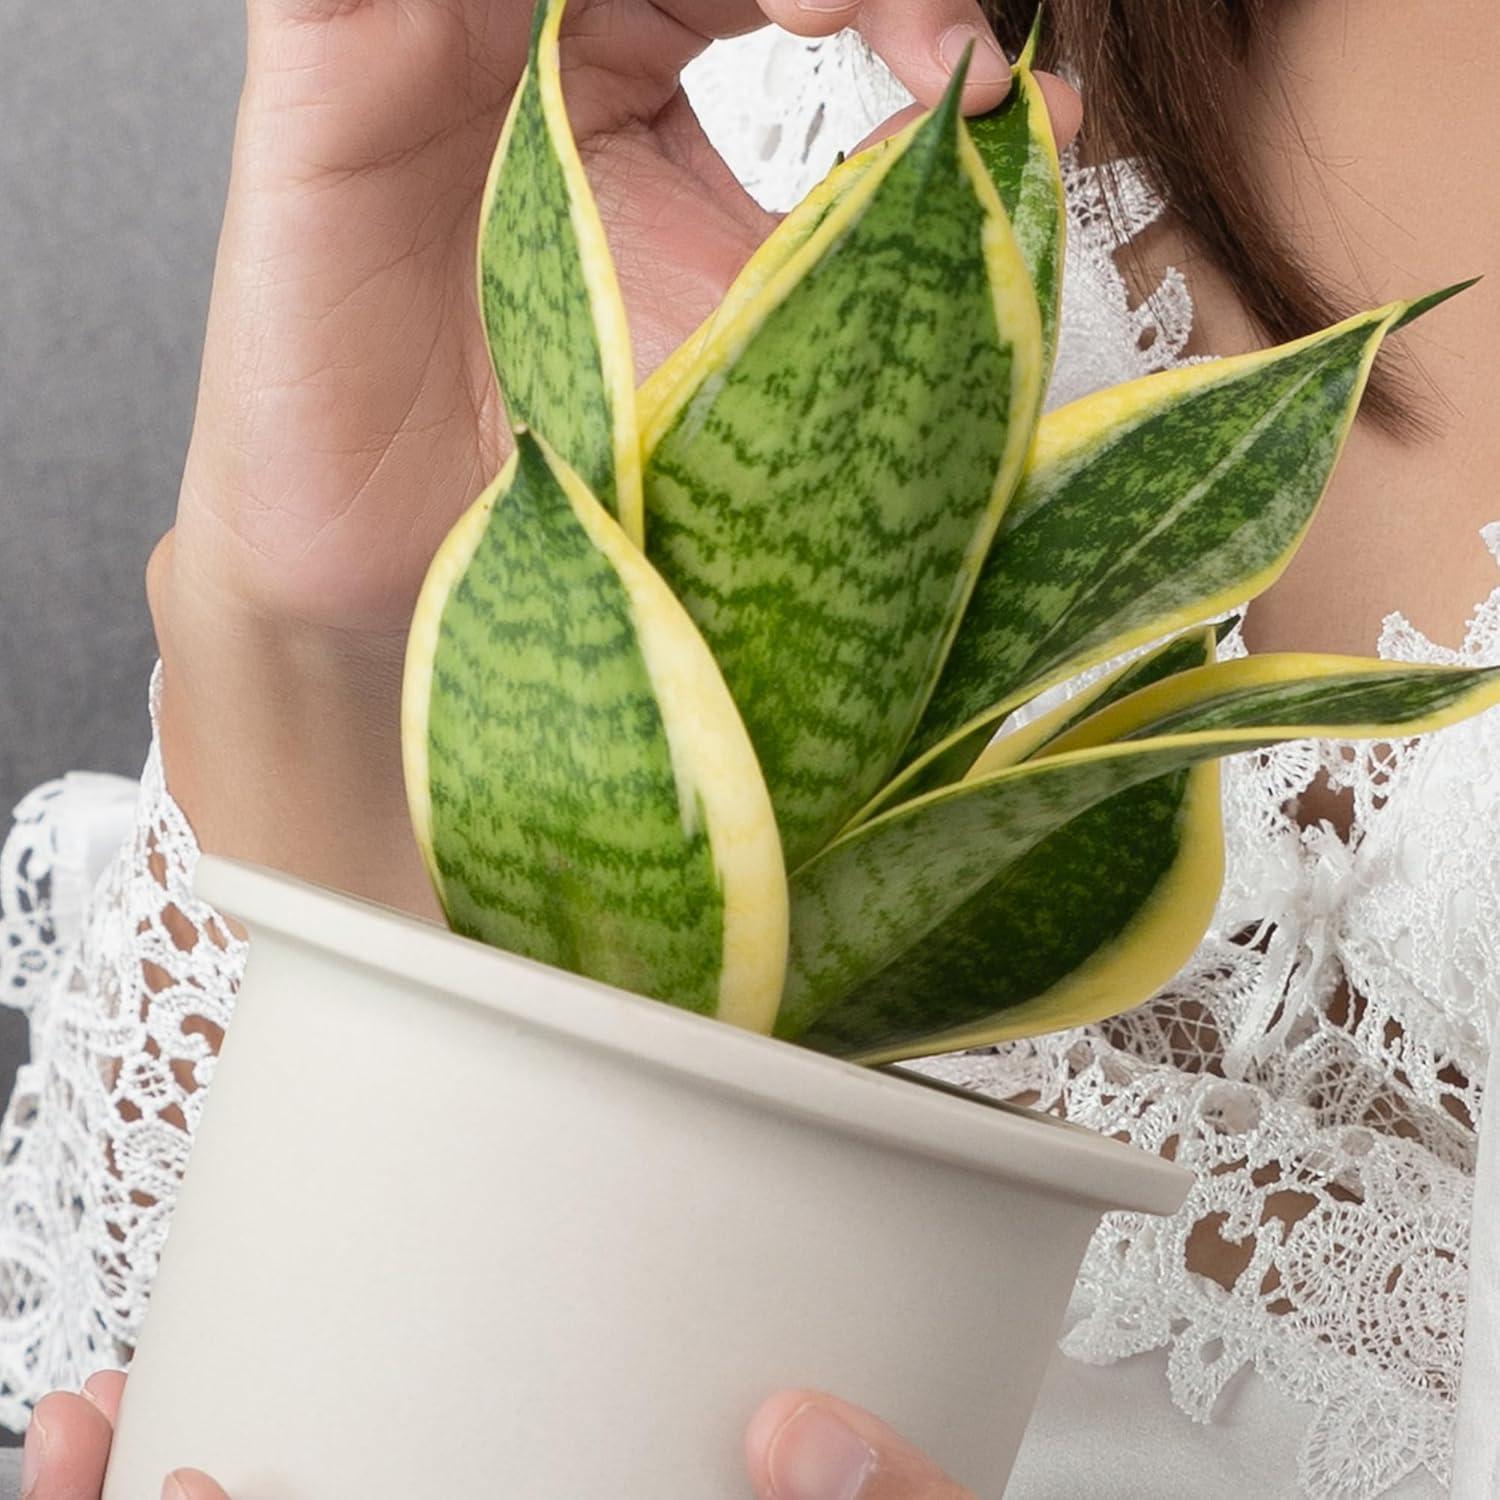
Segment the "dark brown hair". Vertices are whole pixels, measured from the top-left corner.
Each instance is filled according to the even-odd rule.
[[[1086,112],[1084,143],[1093,158],[1137,157],[1151,185],[1229,280],[1269,342],[1279,342],[1307,335],[1357,310],[1340,305],[1272,217],[1264,189],[1249,170],[1235,116],[1236,74],[1247,65],[1255,46],[1270,44],[1275,16],[1288,0],[1046,0],[1039,62],[1046,68],[1062,63],[1080,86]],[[1409,388],[1382,360],[1362,408],[1382,429],[1409,438],[1425,427]],[[1014,57],[1024,44],[1036,12],[1036,0],[983,0],[1002,43]]]

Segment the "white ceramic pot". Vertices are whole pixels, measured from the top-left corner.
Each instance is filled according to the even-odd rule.
[[[884,1415],[986,1500],[1001,1494],[1088,1239],[1106,1209],[1172,1212],[1185,1195],[1186,1173],[1158,1159],[1040,1116],[987,1105],[838,1062],[496,952],[392,913],[248,867],[205,859],[198,882],[203,897],[250,927],[252,959],[179,1204],[123,1409],[105,1500],[157,1500],[163,1474],[181,1464],[208,1469],[241,1500],[744,1500],[741,1429],[765,1394],[784,1385],[824,1387]]]

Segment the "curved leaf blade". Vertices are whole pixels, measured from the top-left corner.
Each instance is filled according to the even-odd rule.
[[[537,0],[528,65],[515,93],[484,193],[479,241],[479,298],[492,359],[513,427],[526,426],[541,434],[578,474],[639,546],[643,538],[640,460],[630,335],[618,282],[599,214],[563,106],[558,35],[568,0]]]
[[[1356,413],[1373,359],[1389,330],[1412,316],[1413,303],[1367,313],[1305,340],[1260,353],[1160,373],[1091,395],[1041,419],[1033,460],[993,546],[936,690],[907,753],[904,785],[925,759],[946,753],[962,737],[977,749],[976,732],[1058,681],[1161,635],[1204,621],[1264,591],[1280,576],[1312,522]],[[888,806],[899,785],[879,799]]]
[[[1203,634],[1195,627],[1116,669],[1050,712],[1002,738],[994,739],[995,725],[986,722],[945,746],[942,753],[924,760],[914,776],[899,778],[872,804],[872,813],[885,810],[887,794],[906,802],[959,781],[974,778],[1043,754],[1050,744],[1087,717],[1161,679],[1203,664]]]
[[[993,1044],[1094,1022],[1142,1003],[1165,986],[1193,954],[1216,908],[1224,873],[1219,767],[1209,762],[1122,791],[1075,818],[1005,869],[905,954],[827,1011],[797,1040],[803,1045],[869,1065]]]
[[[641,385],[637,398],[638,419],[643,433],[662,429],[661,413],[680,402],[683,382],[695,380],[703,354],[715,333],[734,324],[763,295],[778,275],[857,186],[866,173],[882,165],[887,154],[900,149],[896,140],[889,138],[842,161],[784,217],[742,269],[715,310]]]
[[[415,824],[451,926],[498,947],[753,1029],[770,1028],[784,977],[788,896],[773,811],[741,721],[702,639],[645,559],[582,484],[539,438],[522,432],[515,463],[455,531],[430,573],[412,636],[406,683],[406,753]]]
[[[804,1045],[875,1064],[911,1055],[911,1046],[940,1052],[1070,1027],[1130,1008],[1156,993],[1188,960],[1212,917],[1224,876],[1224,848],[1219,767],[1207,761],[1125,790],[1071,820],[1005,869],[892,964],[829,1010],[799,1039]],[[1155,682],[1214,661],[1215,634],[1199,630],[1178,638],[993,746],[971,772],[974,779],[1043,756],[1070,729]]]
[[[1050,115],[1033,70],[1041,15],[1012,73],[1012,89],[998,108],[967,123],[976,148],[991,176],[1010,221],[1038,297],[1042,319],[1045,372],[1049,379],[1055,360],[1061,309],[1062,274],[1066,256],[1067,212],[1058,151]]]
[[[1085,721],[1052,744],[1050,753],[904,804],[843,836],[792,877],[792,954],[777,1034],[800,1040],[837,1010],[841,1034],[858,1031],[861,1057],[910,1056],[979,1032],[948,1027],[926,1034],[917,1014],[902,1014],[900,1029],[885,1037],[851,1019],[852,997],[871,993],[890,1003],[877,978],[1066,825],[1122,794],[1227,754],[1306,737],[1381,739],[1427,733],[1500,702],[1500,671],[1418,668],[1339,657],[1269,656],[1199,668],[1144,689]],[[1106,819],[1093,836],[1127,839],[1131,830],[1108,831]],[[1120,1007],[1091,988],[1106,1014]],[[973,998],[974,1024],[983,1019],[983,996]],[[1013,1036],[1000,1013],[996,1034]]]
[[[1039,324],[1035,297],[990,181],[966,139],[955,93],[867,168],[802,245],[730,320],[717,326],[645,436],[650,555],[708,640],[742,712],[770,786],[789,863],[810,856],[886,778],[920,714],[1024,458],[1041,393]]]
[[[965,774],[972,781],[1010,766],[1059,752],[1057,747],[1085,723],[1097,720],[1105,710],[1157,684],[1201,667],[1216,664],[1217,632],[1196,627],[1115,668],[1097,682],[1012,733],[991,742]]]

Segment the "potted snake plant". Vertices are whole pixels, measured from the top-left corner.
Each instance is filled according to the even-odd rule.
[[[1217,662],[1214,620],[1276,580],[1312,522],[1382,341],[1448,294],[1389,305],[1282,348],[1162,373],[1041,415],[1056,341],[1065,219],[1056,150],[1026,50],[1001,110],[965,123],[958,91],[893,139],[838,166],[751,260],[714,315],[638,390],[612,261],[563,108],[557,37],[565,0],[540,0],[527,70],[494,159],[481,219],[479,300],[516,439],[514,455],[435,557],[411,630],[403,728],[411,814],[452,934],[260,872],[206,860],[203,893],[251,926],[253,957],[184,1191],[119,1430],[108,1500],[140,1500],[175,1463],[212,1469],[239,1500],[507,1496],[731,1500],[740,1424],[773,1385],[824,1384],[896,1421],[982,1497],[1002,1489],[1083,1249],[1102,1211],[1170,1212],[1185,1193],[1177,1168],[1055,1121],[948,1095],[888,1064],[1096,1020],[1141,1002],[1175,973],[1203,935],[1222,883],[1218,757],[1309,735],[1380,739],[1426,732],[1500,700],[1494,674],[1292,654]],[[1014,710],[1087,671],[1088,686],[1014,733],[996,734]]]

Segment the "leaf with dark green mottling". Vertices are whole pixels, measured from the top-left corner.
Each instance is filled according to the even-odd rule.
[[[1056,141],[1049,112],[1033,71],[1041,15],[1013,71],[1011,91],[996,110],[968,121],[971,137],[995,184],[1035,287],[1042,316],[1045,369],[1049,378],[1055,361],[1061,306],[1063,268],[1066,256],[1067,212]]]
[[[734,316],[715,328],[645,435],[649,553],[705,635],[739,705],[771,788],[789,864],[809,857],[886,778],[917,720],[1023,459],[1040,394],[1040,333],[1035,298],[992,187],[963,130],[955,94],[864,171],[805,242]]]
[[[740,720],[701,637],[649,565],[568,468],[525,431],[506,477],[453,534],[428,579],[408,660],[406,748],[417,827],[451,926],[496,946],[698,1011],[766,1030],[775,1013],[785,961],[786,886],[772,810]]]
[[[987,766],[1036,757],[1046,743],[1035,736],[1042,729],[1050,739],[1059,737],[1080,720],[1160,679],[1202,664],[1202,633],[1194,627],[1113,672],[1092,687],[1077,693],[1070,701],[1066,712],[1056,712],[996,742],[996,726],[988,721],[946,745],[942,753],[924,760],[916,774],[898,779],[889,790],[892,800],[908,801],[957,782]]]
[[[1011,863],[897,959],[826,1011],[799,1040],[815,1049],[877,1061],[905,1053],[911,1041],[933,1051],[962,1046],[970,1031],[989,1041],[1062,1028],[1098,1018],[1100,1006],[1122,1010],[1154,993],[1189,957],[1218,899],[1224,862],[1218,763],[1210,761],[1128,788],[1074,818]],[[1128,664],[1051,713],[993,745],[974,770],[974,778],[1042,758],[1057,741],[1094,715],[1154,683],[1214,661],[1214,634],[1197,629]]]
[[[1407,317],[1413,304],[1395,304],[1279,349],[1165,372],[1097,393],[1043,418],[1026,476],[1001,525],[931,701],[905,755],[906,768],[865,813],[899,799],[925,776],[925,762],[942,757],[950,778],[960,741],[974,754],[1011,710],[1052,684],[1147,641],[1198,623],[1255,596],[1280,576],[1310,525],[1353,421],[1372,361],[1389,329]]]
[[[973,986],[982,974],[984,951],[942,954],[943,941],[988,943],[971,920],[991,887],[997,905],[1005,899],[1005,883],[1044,842],[1073,823],[1069,866],[1056,877],[1081,883],[1066,899],[1076,901],[1090,869],[1109,869],[1106,852],[1119,846],[1140,856],[1116,867],[1134,887],[1167,869],[1171,854],[1160,842],[1160,818],[1167,804],[1122,796],[1217,757],[1290,739],[1325,737],[1382,739],[1428,732],[1500,702],[1500,671],[1417,668],[1345,658],[1266,655],[1180,673],[1115,703],[1050,743],[1047,754],[900,805],[839,839],[792,878],[792,960],[777,1034],[882,1061],[1011,1034],[1006,1008],[1024,1003],[1028,986],[1050,976],[1067,960],[1066,945],[1053,962],[1032,954],[992,992]],[[1213,902],[1200,899],[1196,912],[1175,928],[1171,909],[1155,916],[1182,941],[1197,941]],[[953,992],[936,994],[924,987],[944,962],[956,980]],[[1102,1015],[1118,1009],[1119,993],[1085,986]],[[1047,872],[1035,865],[1022,899],[1035,901]],[[1035,939],[1067,943],[1075,936],[1048,922]],[[1185,904],[1212,894],[1200,884],[1180,893]],[[1114,800],[1115,814],[1075,823]],[[1116,899],[1100,888],[1102,908]]]
[[[490,350],[512,425],[538,431],[581,477],[639,546],[642,539],[641,493],[633,367],[628,326],[603,227],[571,133],[562,95],[558,34],[567,0],[538,0],[528,65],[515,95],[485,193],[479,241],[479,294]]]

